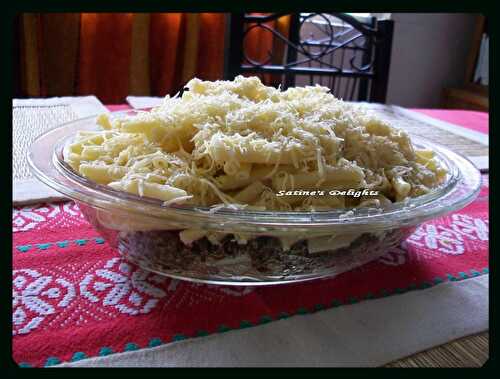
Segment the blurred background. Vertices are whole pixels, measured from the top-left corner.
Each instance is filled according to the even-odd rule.
[[[380,102],[415,108],[451,108],[488,110],[488,53],[489,39],[487,18],[476,14],[389,13],[277,14],[259,13],[245,14],[199,13],[43,13],[18,14],[15,21],[14,82],[14,98],[95,95],[105,104],[123,103],[128,95],[145,96],[175,95],[193,77],[210,80],[231,79],[237,74],[259,75],[266,84],[282,86],[320,84],[330,87],[335,95],[347,100]]]

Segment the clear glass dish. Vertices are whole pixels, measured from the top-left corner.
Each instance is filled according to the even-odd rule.
[[[444,147],[413,135],[412,142],[418,147],[432,149],[448,171],[445,182],[431,193],[380,209],[362,208],[309,212],[248,211],[223,208],[213,212],[203,207],[174,205],[164,206],[160,200],[141,197],[94,183],[77,174],[63,160],[63,148],[78,130],[98,130],[94,116],[68,123],[47,132],[35,140],[28,155],[29,166],[39,180],[77,202],[84,215],[100,234],[128,260],[147,270],[175,278],[208,283],[231,285],[251,285],[288,283],[336,275],[376,259],[408,237],[418,225],[425,221],[465,207],[477,197],[480,189],[481,177],[479,171],[464,157]],[[217,246],[205,238],[188,247],[179,240],[179,232],[186,229],[198,229],[228,234]],[[331,237],[331,247],[313,253],[311,241],[321,241]],[[298,241],[288,250],[282,250],[280,241],[292,236]],[[244,245],[236,243],[231,236],[235,233],[248,235],[248,243]],[[120,117],[133,111],[113,113],[112,117]]]

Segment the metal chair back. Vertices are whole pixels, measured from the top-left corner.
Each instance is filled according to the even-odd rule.
[[[356,17],[343,13],[297,13],[293,14],[279,13],[260,15],[234,13],[229,16],[226,34],[226,53],[224,65],[224,78],[229,81],[239,74],[261,76],[267,84],[280,85],[284,89],[293,86],[320,84],[329,87],[334,95],[345,100],[354,101],[364,101],[385,103],[387,91],[393,32],[393,20],[378,20],[373,17]],[[272,35],[272,49],[266,52],[266,57],[260,60],[250,56],[246,45],[251,35],[258,30]],[[277,26],[277,20],[285,16],[290,16],[286,33]]]

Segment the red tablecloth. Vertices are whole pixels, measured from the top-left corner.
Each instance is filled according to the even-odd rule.
[[[133,109],[127,104],[121,104],[117,105],[108,105],[106,106],[111,112],[124,110],[131,109]]]
[[[461,110],[426,109],[412,109],[412,110],[446,122],[462,126],[466,128],[487,134],[489,130],[489,114],[485,112]]]
[[[458,280],[488,273],[488,192],[488,178],[486,174],[480,197],[465,209],[421,225],[415,233],[399,247],[388,252],[380,259],[332,279],[318,280],[306,283],[264,288],[210,286],[172,280],[145,272],[121,260],[118,254],[87,223],[76,205],[71,202],[16,208],[13,212],[13,336],[13,358],[23,366],[48,366],[61,362],[155,346],[177,340],[248,327],[341,305],[428,287],[450,280]],[[128,106],[111,106],[111,110]]]

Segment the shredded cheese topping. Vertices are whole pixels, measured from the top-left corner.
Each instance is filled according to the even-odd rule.
[[[160,107],[118,119],[111,119],[105,114],[99,116],[97,122],[104,130],[93,132],[79,132],[74,141],[65,148],[64,157],[74,170],[93,181],[135,194],[162,200],[167,204],[179,203],[219,207],[223,204],[233,207],[267,210],[318,210],[359,206],[378,206],[425,194],[442,182],[446,172],[436,159],[432,151],[415,149],[405,131],[395,128],[364,110],[335,98],[326,87],[316,86],[290,88],[285,91],[263,85],[258,78],[238,76],[234,81],[202,81],[196,78],[189,81],[182,96],[171,98],[167,96]],[[378,198],[275,196],[279,190],[362,189],[379,190]]]

